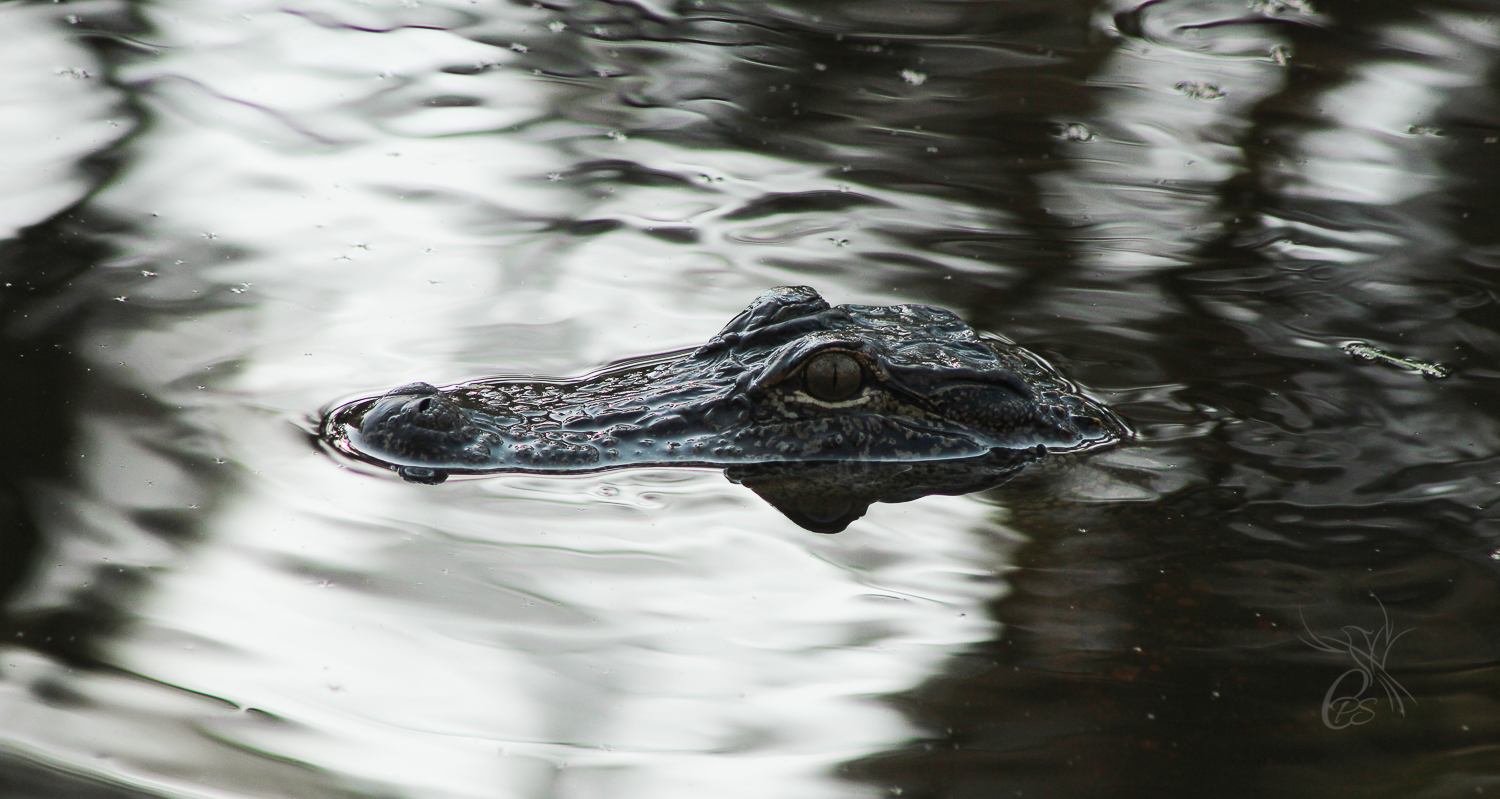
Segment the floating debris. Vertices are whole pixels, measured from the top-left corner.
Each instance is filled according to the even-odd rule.
[[[1308,0],[1254,0],[1248,5],[1252,12],[1273,16],[1290,12],[1311,16],[1316,15],[1316,11]]]
[[[1427,363],[1398,357],[1385,352],[1365,342],[1352,341],[1345,344],[1340,348],[1347,354],[1364,359],[1382,362],[1403,369],[1419,373],[1436,379],[1447,378],[1450,374],[1450,369],[1440,364]]]
[[[1097,138],[1094,132],[1084,124],[1075,122],[1064,125],[1056,135],[1064,140],[1076,142],[1089,142],[1093,141]]]
[[[1177,91],[1195,99],[1204,100],[1217,100],[1228,94],[1213,83],[1185,82],[1178,82],[1174,87]]]

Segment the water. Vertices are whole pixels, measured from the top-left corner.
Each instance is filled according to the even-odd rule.
[[[830,3],[162,2],[2,3],[0,273],[6,386],[0,682],[0,789],[20,797],[473,797],[1468,796],[1500,790],[1495,427],[1497,110],[1491,83],[1500,36],[1496,9],[1466,2]],[[426,487],[348,470],[309,441],[321,410],[407,382],[451,383],[498,373],[578,375],[609,361],[701,344],[765,287],[809,283],[835,302],[937,304],[1047,357],[1130,421],[1140,438],[1070,474],[982,494],[881,505],[836,537],[809,534],[715,471],[646,469],[573,477],[511,476]],[[1364,692],[1353,652],[1385,659]]]

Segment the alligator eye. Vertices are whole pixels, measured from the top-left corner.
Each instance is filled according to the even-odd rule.
[[[859,391],[862,383],[862,369],[858,362],[850,355],[834,352],[816,356],[804,367],[804,387],[808,394],[820,400],[834,402],[846,400]]]

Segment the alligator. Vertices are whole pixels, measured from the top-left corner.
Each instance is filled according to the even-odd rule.
[[[436,485],[452,475],[507,473],[580,473],[635,466],[720,467],[807,529],[837,533],[875,501],[899,502],[934,493],[961,494],[995,486],[1048,455],[1084,452],[1117,443],[1131,434],[1116,414],[1084,395],[1045,361],[1017,346],[977,332],[948,310],[922,305],[831,305],[810,287],[792,286],[769,289],[701,347],[618,362],[586,376],[570,379],[496,377],[443,388],[417,382],[338,407],[324,417],[320,439],[341,454],[399,473],[406,481]]]

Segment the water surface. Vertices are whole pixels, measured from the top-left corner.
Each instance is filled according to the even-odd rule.
[[[648,2],[16,2],[0,3],[5,199],[0,204],[0,334],[12,412],[3,415],[4,556],[0,560],[0,788],[22,797],[487,797],[1470,796],[1500,789],[1495,394],[1498,124],[1493,84],[1500,14],[1466,2]],[[423,487],[349,468],[311,443],[318,414],[337,403],[417,380],[443,385],[497,374],[579,375],[612,360],[700,345],[766,287],[811,284],[834,302],[936,304],[1046,357],[1128,420],[1140,436],[1063,475],[1038,475],[986,493],[880,505],[837,537],[810,534],[714,470],[639,469],[570,477],[508,476]],[[1385,658],[1366,691],[1349,645]]]

